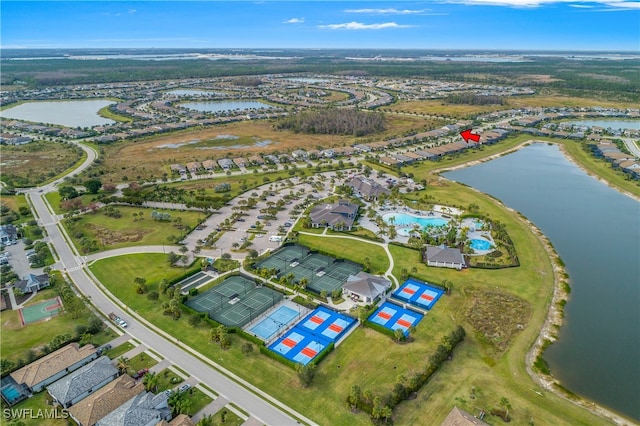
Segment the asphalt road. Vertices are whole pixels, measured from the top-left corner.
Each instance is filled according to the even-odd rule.
[[[67,243],[60,228],[56,225],[56,217],[49,210],[44,200],[44,190],[54,190],[54,184],[50,184],[45,187],[26,191],[39,218],[39,222],[45,229],[60,259],[60,264],[83,294],[91,300],[95,307],[105,314],[112,312],[126,320],[129,324],[127,331],[130,335],[154,350],[202,382],[213,388],[222,396],[245,410],[261,422],[268,425],[294,425],[300,423],[284,411],[290,412],[307,423],[314,424],[313,422],[271,397],[238,378],[234,381],[197,357],[184,348],[153,331],[150,324],[144,324],[126,310],[107,297],[91,279],[83,268],[83,257],[76,255]],[[256,392],[261,392],[261,398],[246,388],[252,388]]]

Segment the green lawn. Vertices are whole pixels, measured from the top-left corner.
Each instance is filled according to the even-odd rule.
[[[212,426],[226,426],[228,425],[233,426],[239,426],[243,424],[244,420],[233,412],[227,408],[223,408],[223,409],[214,414],[212,418]],[[225,416],[225,420],[226,421],[222,422],[222,415],[223,411],[226,412]]]
[[[461,324],[468,330],[468,337],[447,364],[429,381],[414,400],[405,402],[396,409],[394,417],[395,424],[425,424],[425,412],[431,413],[427,424],[439,424],[454,404],[475,413],[478,408],[489,410],[498,406],[501,397],[507,397],[512,405],[512,423],[516,425],[537,424],[607,424],[603,420],[545,391],[542,398],[535,393],[538,389],[525,371],[524,359],[546,316],[546,306],[550,299],[552,283],[551,265],[540,243],[516,215],[497,206],[494,201],[461,185],[444,181],[439,187],[430,187],[429,194],[443,204],[465,206],[472,202],[480,206],[480,210],[505,224],[517,250],[522,267],[497,271],[481,270],[458,271],[429,268],[420,263],[418,252],[400,247],[390,247],[396,264],[394,271],[398,276],[401,269],[417,267],[415,276],[438,283],[447,278],[455,284],[453,294],[442,298],[417,327],[414,342],[400,346],[384,335],[369,329],[359,328],[319,365],[314,383],[309,389],[301,387],[294,371],[257,353],[245,357],[240,350],[243,340],[231,334],[232,347],[227,351],[209,342],[208,326],[201,323],[194,327],[187,321],[190,314],[184,313],[178,321],[163,315],[158,308],[165,296],[153,303],[133,291],[133,278],[144,275],[152,285],[166,275],[158,265],[165,266],[161,255],[131,255],[97,261],[91,268],[101,281],[122,301],[156,325],[197,350],[320,424],[371,424],[364,413],[354,414],[346,407],[345,400],[352,385],[378,392],[389,392],[400,375],[410,377],[416,370],[424,367],[429,355],[455,325]],[[502,292],[520,297],[531,305],[531,315],[523,330],[519,331],[506,351],[500,353],[490,344],[475,334],[465,314],[474,301],[470,289]],[[389,264],[382,248],[367,243],[344,239],[301,236],[300,243],[359,262],[368,256],[375,268],[386,269]],[[469,396],[473,385],[479,395],[472,401]],[[419,200],[424,193],[411,194]],[[490,423],[497,423],[496,418],[489,418]],[[112,270],[119,270],[115,277]]]
[[[53,191],[45,194],[45,197],[49,203],[56,214],[64,214],[66,211],[60,208],[60,204],[62,200],[60,195],[58,191]],[[79,196],[82,201],[82,205],[86,206],[92,202],[96,201],[99,194],[84,194]]]
[[[126,342],[124,343],[111,349],[104,353],[104,355],[107,355],[111,360],[116,359],[118,358],[125,353],[131,350],[136,347],[130,342]]]
[[[129,359],[130,368],[132,372],[136,372],[144,368],[149,368],[157,364],[159,362],[148,354],[143,352]]]
[[[75,320],[67,313],[63,313],[46,321],[37,322],[23,327],[21,326],[18,311],[5,310],[1,314],[1,333],[0,338],[2,358],[16,361],[21,358],[26,359],[27,352],[31,349],[38,350],[51,341],[54,336],[67,333],[74,335],[76,325],[81,324],[86,324],[86,320],[81,319]],[[40,292],[28,303],[30,304],[58,296],[53,289],[46,289]]]
[[[94,214],[85,214],[73,219],[65,219],[63,223],[77,248],[81,248],[81,241],[84,237],[97,241],[98,250],[103,250],[140,245],[159,245],[171,243],[168,237],[173,236],[173,242],[181,240],[189,232],[205,217],[201,212],[183,211],[156,210],[171,214],[172,221],[168,222],[160,222],[151,218],[152,209],[117,206],[117,210],[121,212],[121,217],[116,218],[105,215],[105,207]],[[142,212],[142,219],[138,218]]]
[[[25,416],[11,420],[5,420],[4,413],[2,424],[9,426],[40,426],[44,424],[48,426],[64,426],[70,424],[62,410],[58,406],[57,415],[53,413],[55,408],[47,403],[48,392],[42,391],[34,396],[15,405],[11,410],[24,410]],[[38,417],[39,410],[42,410],[42,416]],[[45,413],[50,415],[44,418]],[[42,420],[46,418],[46,423]]]
[[[189,391],[189,399],[191,402],[191,406],[187,413],[189,416],[193,416],[214,400],[200,390],[196,388],[192,387]]]
[[[157,388],[157,393],[161,392],[168,389],[173,389],[185,380],[180,376],[176,374],[170,369],[166,368],[157,374],[158,379]]]
[[[363,241],[341,238],[318,237],[300,234],[298,237],[298,243],[326,253],[337,258],[346,258],[362,265],[365,261],[365,257],[370,259],[371,269],[374,273],[384,273],[389,267],[389,259],[382,247]]]

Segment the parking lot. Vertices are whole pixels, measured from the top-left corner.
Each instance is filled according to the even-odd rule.
[[[195,230],[184,240],[188,247],[195,247],[198,240],[205,240],[209,234],[221,228],[225,219],[232,217],[236,211],[242,213],[239,219],[231,225],[231,229],[225,230],[215,244],[215,249],[203,251],[211,257],[218,257],[223,253],[231,253],[234,258],[244,258],[246,251],[235,255],[232,251],[234,243],[241,245],[248,239],[251,243],[248,249],[255,249],[260,255],[267,250],[274,250],[282,244],[278,241],[271,241],[270,237],[281,235],[283,240],[285,235],[295,224],[299,218],[291,213],[295,206],[304,202],[308,194],[315,199],[322,199],[330,195],[329,180],[336,175],[332,172],[321,174],[325,176],[324,189],[319,190],[313,187],[311,183],[303,182],[297,177],[290,179],[292,186],[287,186],[283,181],[266,184],[248,191],[235,198],[207,219],[200,229]],[[266,213],[260,212],[287,196],[293,196],[290,201],[285,203],[282,210],[278,211],[275,218],[267,219],[263,217]],[[251,197],[259,200],[253,209],[238,209]]]

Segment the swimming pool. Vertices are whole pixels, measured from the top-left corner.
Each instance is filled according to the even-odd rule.
[[[413,224],[417,224],[424,228],[428,226],[438,227],[445,226],[449,223],[446,219],[434,217],[421,217],[403,213],[388,213],[383,216],[383,220],[388,223],[392,223],[392,221],[394,225],[407,225],[412,226]],[[395,219],[390,219],[393,217]]]
[[[3,397],[4,396],[6,401],[12,404],[21,398],[21,393],[11,385],[2,390]]]
[[[489,250],[492,248],[492,244],[488,241],[481,239],[472,239],[470,240],[471,242],[470,247],[475,250],[479,250],[484,251]]]

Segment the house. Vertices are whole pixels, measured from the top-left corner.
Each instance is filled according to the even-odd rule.
[[[0,226],[0,242],[4,245],[12,244],[13,242],[17,241],[18,237],[17,230],[14,225],[9,224]]]
[[[165,420],[161,421],[157,426],[194,426],[194,424],[190,417],[184,414],[180,414],[174,418],[169,422]]]
[[[227,170],[233,167],[235,165],[234,164],[233,160],[227,158],[223,158],[218,160],[218,164],[223,170]]]
[[[455,248],[451,248],[434,246],[428,246],[425,252],[424,259],[428,266],[452,268],[459,270],[466,266],[463,256],[459,249]]]
[[[377,200],[383,194],[390,195],[391,191],[374,181],[365,178],[357,177],[353,177],[347,184],[348,187],[352,188],[353,194],[363,198],[368,201]]]
[[[439,426],[488,426],[488,424],[477,418],[473,416],[467,412],[456,407],[454,407],[445,419]]]
[[[241,157],[236,157],[238,158],[234,158],[233,161],[236,165],[238,168],[242,168],[246,167],[247,161],[245,158]]]
[[[355,275],[351,275],[347,278],[347,282],[343,286],[343,294],[350,296],[356,296],[361,301],[367,304],[371,303],[376,299],[384,294],[391,286],[391,282],[385,278],[367,273],[362,271]]]
[[[90,344],[81,347],[75,342],[67,345],[19,369],[11,374],[16,383],[26,385],[32,393],[36,393],[41,391],[48,385],[97,358],[96,348]]]
[[[93,426],[101,419],[135,396],[145,391],[143,383],[137,382],[128,375],[122,375],[91,395],[90,395],[68,409],[69,415],[81,426]]]
[[[64,408],[68,408],[86,397],[91,393],[101,388],[119,376],[118,370],[112,364],[110,359],[105,355],[99,358],[68,375],[51,384],[46,389],[56,403],[60,404]]]
[[[302,150],[296,150],[292,152],[292,154],[293,158],[300,161],[307,161],[308,159],[308,155],[306,151]]]
[[[331,204],[323,204],[312,209],[309,215],[312,227],[316,228],[321,227],[328,227],[334,230],[351,230],[355,220],[358,209],[358,205],[353,204],[346,200],[339,200],[338,202]]]
[[[384,156],[379,158],[379,162],[382,164],[390,166],[400,165],[403,163],[402,162],[393,158],[386,156]]]
[[[199,169],[201,168],[201,164],[198,162],[187,162],[186,165],[187,171],[188,169],[191,174],[196,174]]]
[[[169,408],[166,394],[162,393],[155,395],[153,393],[145,392],[136,395],[97,422],[96,425],[101,426],[126,426],[130,425],[143,426],[155,426],[163,420],[168,421],[171,417],[171,411]]]
[[[49,287],[49,277],[47,273],[39,275],[29,274],[25,279],[14,282],[14,288],[18,289],[24,294],[33,293],[34,291],[38,291],[45,287]]]
[[[208,160],[204,160],[202,163],[202,166],[209,172],[213,172],[216,166],[216,161],[209,159]]]

